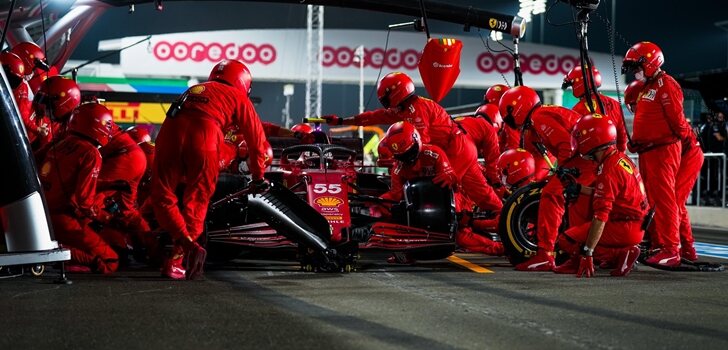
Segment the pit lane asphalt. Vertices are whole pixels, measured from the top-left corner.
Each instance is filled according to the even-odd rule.
[[[0,349],[172,349],[224,349],[239,348],[264,349],[462,349],[728,349],[728,273],[665,272],[642,266],[626,278],[607,278],[608,271],[598,271],[597,278],[583,279],[549,273],[523,273],[514,271],[503,259],[467,254],[457,254],[463,258],[494,273],[477,273],[448,261],[425,262],[412,266],[394,266],[365,259],[362,270],[348,274],[319,274],[299,272],[293,263],[260,261],[238,261],[206,272],[206,281],[177,282],[161,279],[157,272],[145,269],[120,272],[112,277],[72,274],[72,286],[52,285],[53,272],[39,278],[26,277],[0,280]],[[698,240],[722,244],[728,233],[697,232]]]

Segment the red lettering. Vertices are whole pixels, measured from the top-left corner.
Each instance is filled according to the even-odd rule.
[[[567,55],[558,57],[552,54],[544,56],[537,54],[525,55],[521,53],[520,58],[521,68],[523,73],[556,75],[561,74],[567,74],[572,68],[578,64],[578,58],[573,56]],[[489,73],[496,72],[505,74],[513,71],[513,60],[511,55],[506,53],[500,53],[495,55],[490,52],[482,52],[476,59],[476,66],[478,70],[484,73]]]
[[[165,61],[169,59],[172,50],[171,46],[168,42],[164,41],[160,41],[154,46],[153,53],[155,57],[156,58],[161,61]]]
[[[196,62],[209,61],[216,63],[224,59],[237,59],[249,64],[260,62],[265,65],[273,63],[277,57],[277,53],[275,47],[270,44],[264,44],[257,46],[251,43],[240,45],[233,43],[217,43],[215,42],[207,44],[199,42],[194,42],[189,44],[185,42],[177,42],[171,43],[164,41],[160,41],[154,45],[153,52],[154,57],[160,61],[166,61],[172,59],[179,61],[191,60]]]

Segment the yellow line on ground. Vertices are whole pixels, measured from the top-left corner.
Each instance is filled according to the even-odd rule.
[[[463,259],[455,255],[450,255],[447,259],[451,262],[462,266],[474,272],[479,273],[494,273],[494,271],[488,269]]]

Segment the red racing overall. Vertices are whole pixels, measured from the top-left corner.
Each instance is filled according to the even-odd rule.
[[[680,243],[679,227],[680,223],[679,207],[677,193],[684,193],[685,189],[677,187],[677,175],[680,168],[682,149],[681,140],[688,140],[691,131],[683,112],[683,95],[679,84],[668,74],[660,72],[656,77],[647,81],[638,98],[634,120],[633,139],[639,154],[639,160],[650,206],[655,208],[654,224],[648,231],[652,240],[652,248],[663,248],[676,251]],[[692,187],[692,183],[685,181],[680,185]]]
[[[444,150],[449,159],[452,159],[452,167],[457,175],[465,193],[483,210],[499,211],[502,207],[502,201],[487,183],[477,161],[477,151],[473,143],[467,138],[441,106],[432,100],[417,96],[415,96],[402,103],[401,108],[393,109],[379,109],[362,113],[353,117],[355,125],[393,124],[402,120],[413,124],[421,135],[422,143],[435,145]]]
[[[92,267],[103,273],[112,273],[118,268],[118,256],[112,249],[88,224],[99,217],[99,211],[95,204],[97,199],[96,188],[97,180],[102,162],[101,156],[97,148],[90,142],[76,135],[69,135],[50,148],[40,169],[40,177],[44,190],[55,234],[61,244],[70,248],[72,256],[71,261],[78,264]]]
[[[245,136],[250,154],[249,164],[253,180],[262,179],[266,154],[264,144],[266,140],[259,117],[247,95],[235,87],[214,81],[194,85],[185,92],[186,98],[179,112],[173,117],[166,118],[156,140],[156,152],[152,175],[151,196],[155,214],[161,227],[169,231],[175,241],[188,237],[194,241],[202,233],[204,220],[210,199],[215,190],[219,169],[218,156],[223,139],[222,130],[235,124]],[[184,185],[184,192],[182,198],[177,198],[175,192],[180,185]],[[179,200],[183,203],[180,210]]]
[[[532,126],[525,131],[526,149],[532,153],[535,159],[543,158],[533,144],[537,142],[543,144],[550,154],[555,155],[559,166],[578,169],[580,174],[576,181],[581,185],[589,187],[594,180],[596,164],[575,155],[571,143],[571,130],[581,116],[575,112],[564,107],[546,105],[537,108],[532,114],[531,118]],[[549,253],[554,250],[560,224],[565,211],[564,186],[558,178],[552,175],[542,191],[538,212],[537,227],[538,249]],[[589,196],[581,195],[577,200],[569,205],[569,226],[581,225],[589,220],[590,204]]]

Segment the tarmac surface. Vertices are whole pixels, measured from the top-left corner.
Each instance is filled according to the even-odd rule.
[[[0,349],[313,349],[635,349],[728,349],[728,272],[668,272],[641,266],[626,278],[609,278],[608,271],[600,270],[594,279],[578,279],[571,275],[517,272],[502,258],[457,253],[458,259],[422,262],[412,266],[390,265],[380,260],[365,260],[358,271],[346,274],[301,273],[294,262],[242,260],[208,269],[205,281],[168,281],[151,269],[134,269],[107,276],[71,274],[72,285],[53,284],[56,274],[53,270],[40,277],[20,277],[0,280]],[[728,232],[701,229],[695,233],[700,242],[728,244]],[[714,257],[704,261],[727,262]]]

